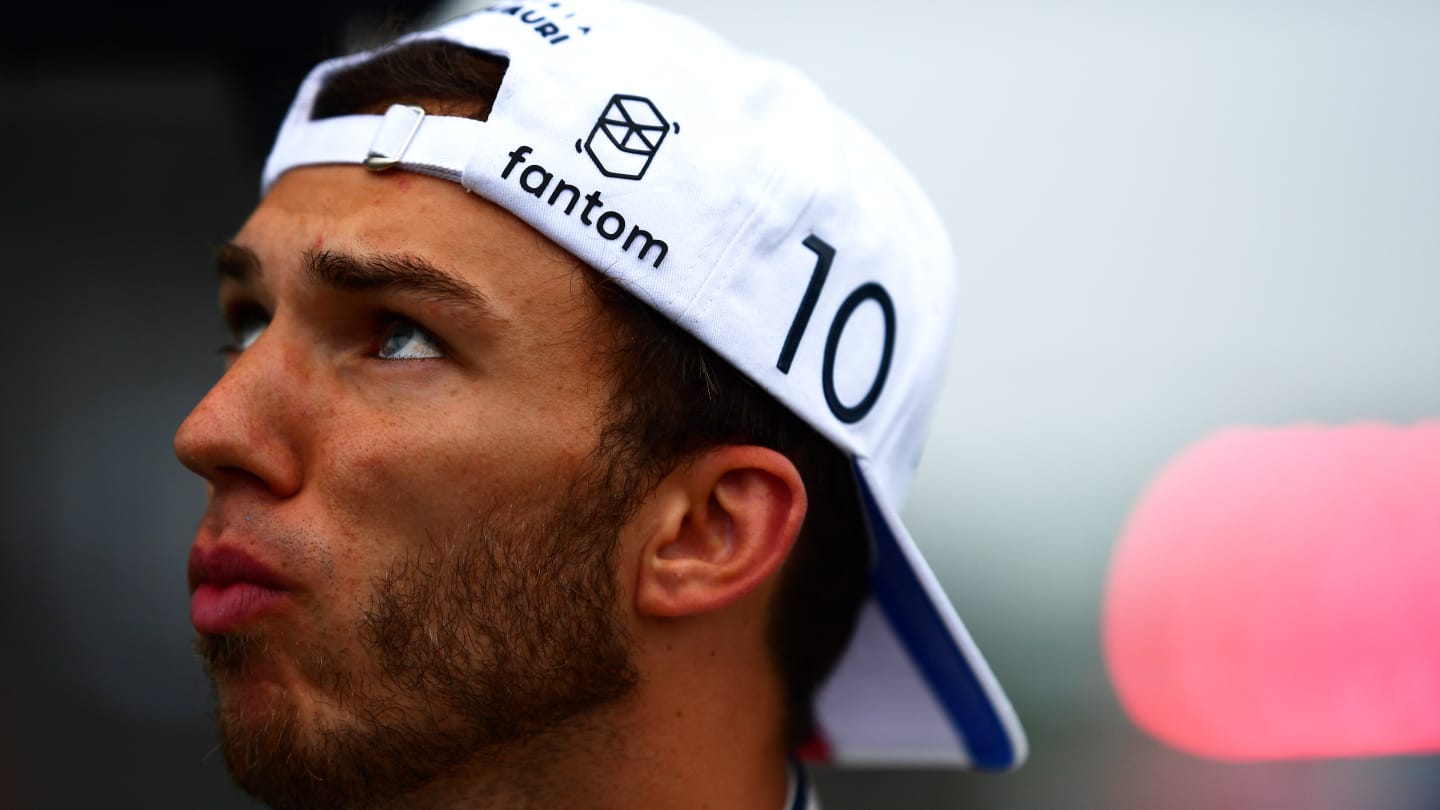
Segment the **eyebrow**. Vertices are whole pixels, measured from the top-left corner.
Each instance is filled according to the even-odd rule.
[[[421,257],[405,254],[379,254],[360,256],[329,251],[309,251],[304,258],[305,271],[310,281],[348,292],[395,291],[409,293],[425,301],[467,309],[482,317],[494,319],[496,315],[487,296],[473,285],[437,267]]]
[[[360,256],[329,251],[308,251],[302,259],[307,279],[316,284],[348,292],[364,292],[393,290],[412,294],[424,301],[461,307],[480,317],[494,320],[498,317],[487,296],[476,287],[437,267],[421,257],[403,254],[379,254]],[[219,248],[215,257],[220,278],[250,283],[261,275],[261,262],[253,249],[229,241]]]
[[[217,250],[216,259],[218,275],[222,279],[231,279],[242,282],[250,281],[260,274],[260,263],[257,255],[252,249],[228,241]]]

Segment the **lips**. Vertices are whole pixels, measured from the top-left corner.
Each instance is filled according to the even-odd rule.
[[[285,579],[244,552],[230,548],[220,548],[202,552],[198,547],[192,550],[189,561],[189,578],[192,590],[191,613],[192,623],[199,632],[209,634],[231,633],[285,601],[290,594],[290,585]]]

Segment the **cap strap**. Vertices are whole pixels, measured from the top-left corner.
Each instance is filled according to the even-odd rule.
[[[392,105],[385,115],[351,115],[315,120],[290,121],[282,130],[265,168],[264,183],[265,191],[283,173],[296,167],[325,164],[356,164],[379,170],[397,167],[460,183],[466,164],[485,126],[484,122],[467,118],[426,114],[422,108],[404,105]]]

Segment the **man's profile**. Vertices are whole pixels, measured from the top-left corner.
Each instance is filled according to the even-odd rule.
[[[577,1],[496,6],[378,50],[322,63],[304,82],[266,165],[262,202],[219,255],[222,310],[234,336],[225,373],[176,433],[176,454],[210,483],[210,500],[189,559],[193,622],[216,689],[223,753],[238,784],[273,807],[813,807],[795,758],[1015,767],[1026,748],[1013,712],[896,515],[934,402],[953,312],[953,259],[938,215],[889,153],[790,69],[742,53],[685,20],[630,2]]]

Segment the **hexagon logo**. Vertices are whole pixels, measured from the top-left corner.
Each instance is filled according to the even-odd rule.
[[[641,180],[669,131],[670,124],[650,100],[640,96],[616,94],[610,99],[584,143],[584,149],[603,175],[613,178]]]

